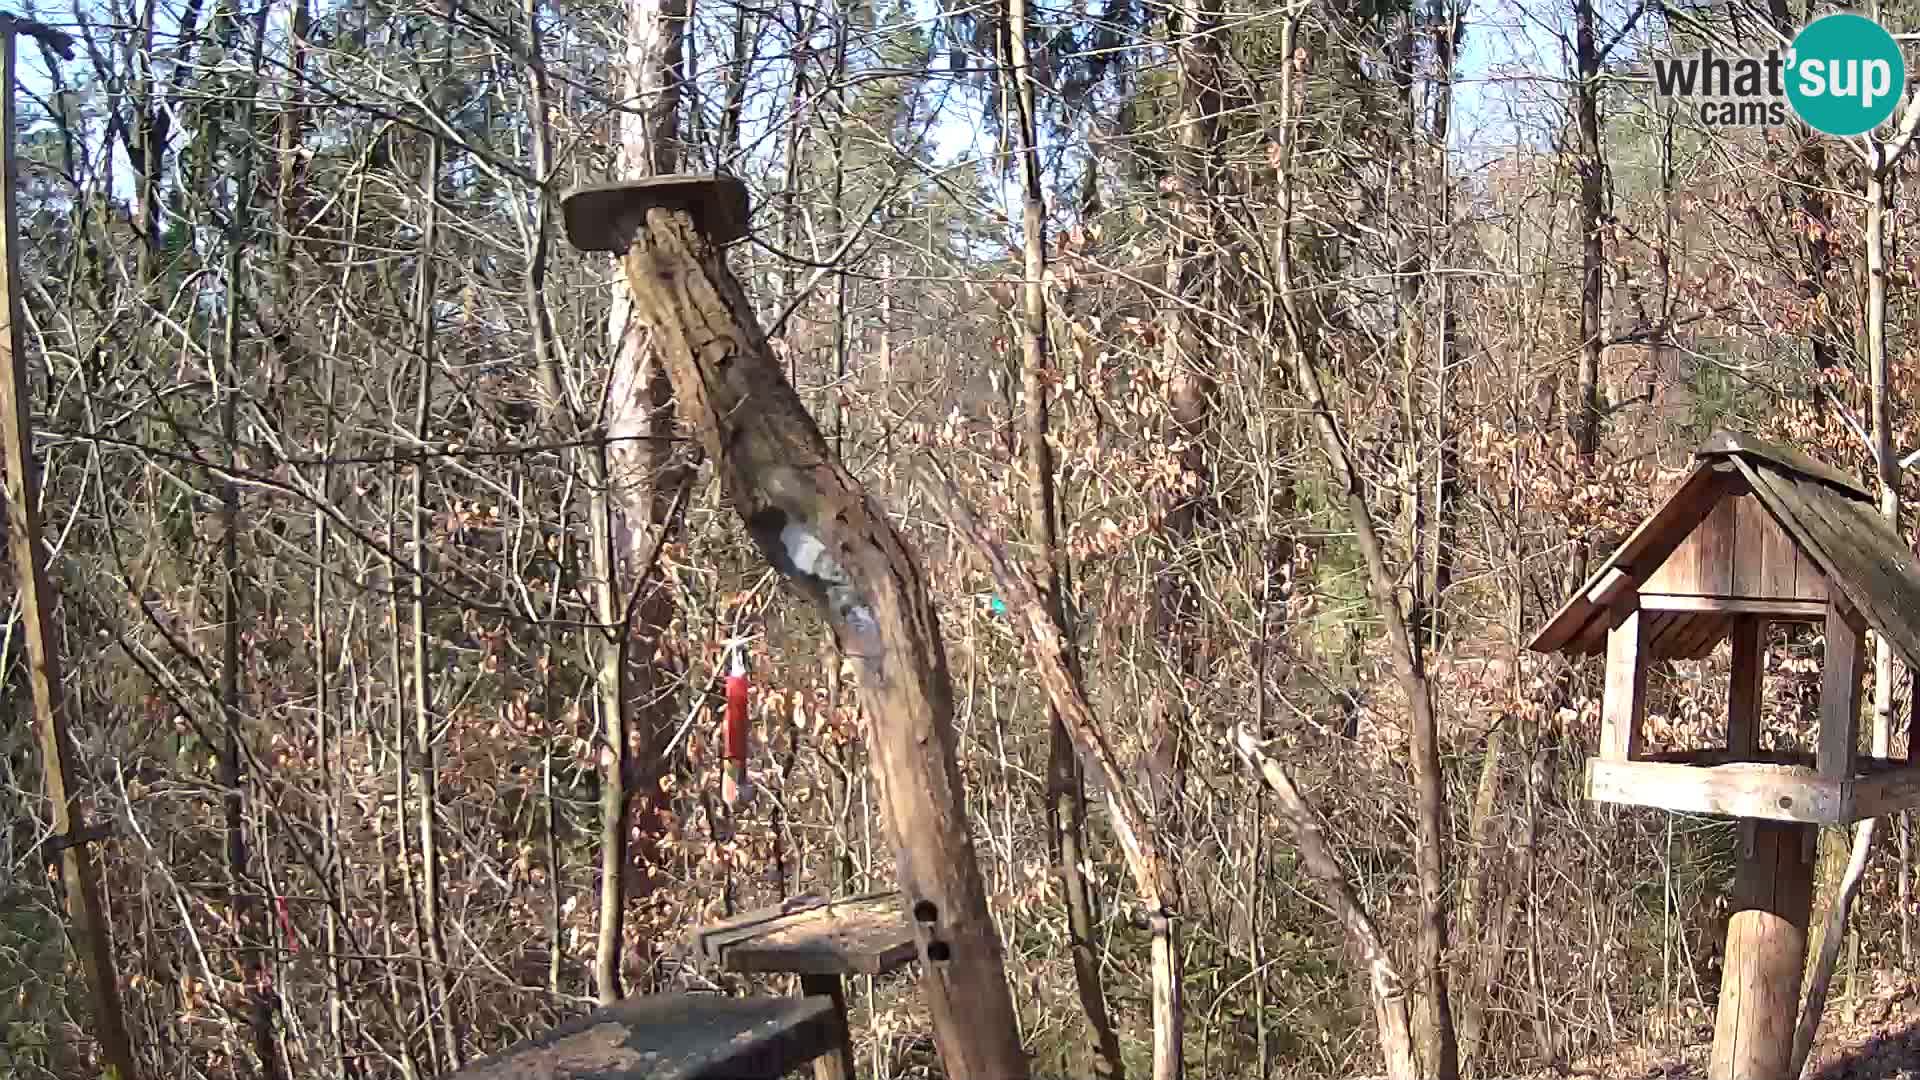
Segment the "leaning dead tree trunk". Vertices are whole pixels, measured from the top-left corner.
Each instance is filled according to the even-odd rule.
[[[1174,925],[1178,897],[1177,884],[1146,808],[1121,767],[1089,705],[1082,681],[1069,661],[1068,646],[1048,605],[1043,602],[1031,575],[1020,569],[980,526],[949,479],[923,485],[941,506],[948,523],[982,555],[1010,612],[1024,617],[1029,631],[1028,647],[1053,711],[1064,720],[1081,755],[1104,782],[1113,827],[1138,890],[1151,932],[1151,987],[1154,1023],[1154,1077],[1165,1080],[1181,1076],[1181,961]]]
[[[669,177],[576,192],[563,204],[568,239],[583,250],[620,252],[638,316],[648,325],[671,380],[677,406],[714,464],[727,498],[768,562],[815,605],[859,673],[860,693],[875,724],[872,766],[894,834],[898,882],[910,909],[935,1036],[948,1075],[958,1080],[1024,1080],[1030,1073],[1004,968],[1003,949],[991,916],[964,809],[964,791],[955,755],[952,688],[935,611],[918,561],[882,511],[838,460],[769,350],[743,290],[715,246],[743,235],[747,213],[746,187],[737,180]]]
[[[1419,1074],[1414,1061],[1409,1006],[1405,988],[1368,912],[1364,909],[1326,839],[1324,823],[1315,809],[1305,800],[1285,768],[1262,750],[1254,733],[1244,724],[1235,728],[1234,743],[1242,757],[1256,768],[1279,800],[1280,814],[1300,851],[1302,864],[1321,886],[1323,897],[1338,918],[1367,973],[1370,996],[1389,1080],[1414,1080]]]

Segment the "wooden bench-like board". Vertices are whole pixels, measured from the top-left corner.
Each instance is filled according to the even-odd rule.
[[[745,914],[700,928],[694,933],[695,945],[707,959],[732,972],[789,973],[808,975],[882,975],[902,967],[918,955],[914,930],[902,908],[902,897],[896,890],[832,901],[810,896]]]
[[[598,1010],[466,1067],[452,1076],[450,1080],[776,1080],[837,1048],[838,1037],[833,1003],[825,997],[727,998],[711,995],[674,994],[637,997]]]

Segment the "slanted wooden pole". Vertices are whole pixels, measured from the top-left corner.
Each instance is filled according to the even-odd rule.
[[[691,423],[722,481],[723,491],[766,559],[815,604],[859,673],[860,693],[874,721],[872,765],[894,834],[897,873],[922,961],[921,979],[946,1073],[957,1080],[1026,1080],[1030,1072],[1005,974],[1003,953],[973,849],[956,756],[951,683],[936,615],[920,565],[884,512],[837,459],[769,350],[749,302],[716,246],[743,235],[748,210],[744,184],[723,178],[664,177],[575,192],[562,203],[569,240],[580,249],[621,252],[627,281],[670,377],[680,415]]]
[[[91,834],[77,790],[71,784],[73,769],[59,651],[59,634],[53,617],[54,595],[41,542],[38,475],[32,458],[30,394],[25,368],[18,276],[14,89],[17,34],[24,33],[48,43],[60,56],[71,57],[69,37],[40,24],[0,14],[0,170],[4,223],[0,228],[0,291],[4,292],[5,331],[0,336],[0,459],[4,461],[9,543],[26,636],[30,689],[63,881],[70,937],[94,999],[92,1026],[106,1074],[119,1080],[135,1080],[134,1060],[120,999],[108,925],[103,915],[92,848],[82,837]]]
[[[1728,925],[1723,974],[1708,1080],[1782,1080],[1787,1077],[1792,1056],[1812,896],[1811,826],[1764,820],[1742,821],[1744,843],[1733,889],[1733,914]]]

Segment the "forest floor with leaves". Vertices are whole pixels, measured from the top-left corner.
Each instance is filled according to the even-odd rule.
[[[1806,1075],[1811,1080],[1920,1080],[1920,982],[1880,972],[1870,990],[1865,987],[1856,999],[1835,1001],[1822,1024]],[[1609,1080],[1705,1080],[1713,1032],[1710,1017],[1689,1026],[1681,1045],[1650,1046],[1643,1044],[1586,1060],[1557,1075]]]

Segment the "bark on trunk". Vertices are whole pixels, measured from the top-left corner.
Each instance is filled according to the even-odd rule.
[[[913,918],[925,993],[947,1073],[958,1080],[1024,1080],[1030,1074],[1005,973],[1002,945],[992,919],[965,815],[964,790],[955,754],[952,689],[934,607],[916,559],[877,504],[835,457],[768,349],[741,287],[686,211],[655,208],[616,225],[633,237],[623,263],[628,283],[671,380],[676,401],[719,473],[725,494],[767,560],[816,606],[860,675],[860,692],[874,721],[873,770],[894,833],[898,882]]]
[[[1569,414],[1570,433],[1576,458],[1577,483],[1592,479],[1600,430],[1599,374],[1603,349],[1602,332],[1604,174],[1598,112],[1600,60],[1594,0],[1574,0],[1576,83],[1575,94],[1582,259],[1580,298],[1580,351],[1575,400]],[[1563,594],[1569,594],[1586,580],[1590,554],[1586,540],[1575,540]]]
[[[1029,67],[1027,0],[1009,0],[1005,28],[1007,60],[1003,90],[1019,109],[1015,128],[1022,170],[1024,270],[1020,328],[1023,361],[1021,431],[1027,475],[1025,516],[1027,539],[1035,554],[1034,576],[1043,601],[1065,641],[1072,642],[1062,590],[1063,556],[1057,541],[1054,461],[1050,436],[1049,377],[1050,362],[1045,303],[1046,229],[1033,83]],[[1050,736],[1047,776],[1048,813],[1052,854],[1067,906],[1069,947],[1077,991],[1087,1028],[1092,1076],[1116,1079],[1124,1075],[1119,1036],[1109,1011],[1096,954],[1090,888],[1080,868],[1086,860],[1084,779],[1064,718],[1051,704],[1048,709]],[[1069,648],[1068,660],[1078,672],[1078,659]]]
[[[616,284],[608,322],[613,358],[604,431],[607,441],[598,459],[589,525],[595,571],[594,603],[602,629],[597,679],[607,758],[602,788],[601,899],[595,966],[598,999],[605,1005],[621,997],[620,967],[630,854],[626,843],[636,824],[645,836],[656,832],[662,763],[655,752],[671,723],[672,704],[655,659],[661,636],[671,620],[671,596],[656,578],[635,580],[649,533],[666,528],[673,480],[665,476],[667,443],[648,437],[672,425],[672,394],[646,328],[633,315],[630,290]],[[632,179],[674,171],[680,156],[677,132],[687,0],[628,0],[624,96],[635,108],[618,118],[621,175]]]

